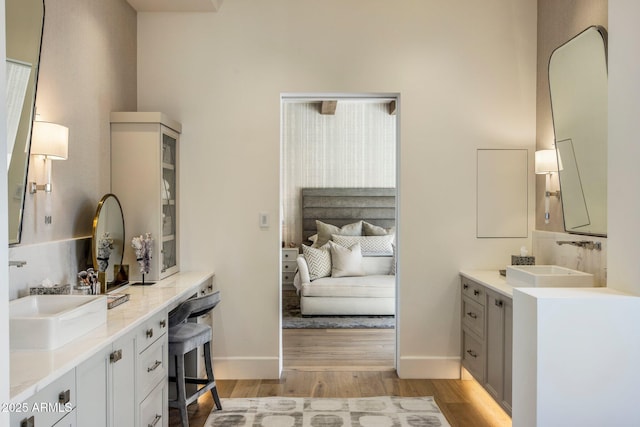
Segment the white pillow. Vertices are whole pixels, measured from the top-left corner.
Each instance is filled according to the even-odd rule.
[[[331,241],[329,242],[332,262],[331,277],[365,276],[365,273],[362,264],[362,255],[359,243],[357,243],[348,248],[342,246]]]
[[[363,256],[393,256],[393,248],[394,234],[375,236],[348,236],[332,234],[332,240],[339,245],[346,247],[350,247],[356,243],[360,244]]]
[[[319,248],[314,248],[306,245],[302,245],[303,254],[309,268],[309,275],[311,281],[324,277],[330,276],[332,272],[331,254],[329,244]]]
[[[382,235],[395,234],[395,226],[388,229],[363,221],[362,227],[363,235],[368,236],[377,236]]]

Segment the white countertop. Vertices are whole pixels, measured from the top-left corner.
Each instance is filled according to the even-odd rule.
[[[514,287],[506,283],[506,277],[500,275],[498,270],[460,270],[460,275],[484,285],[501,294],[510,298],[513,298],[513,291]]]
[[[158,312],[164,309],[170,310],[189,297],[205,282],[214,276],[212,272],[182,272],[149,286],[131,286],[119,289],[117,293],[130,293],[129,301],[107,311],[107,322],[85,335],[55,350],[10,350],[10,394],[12,402],[17,403],[24,401],[61,376],[95,354],[118,338],[131,331]]]

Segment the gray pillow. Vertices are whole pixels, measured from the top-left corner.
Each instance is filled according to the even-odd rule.
[[[332,265],[331,274],[332,277],[364,276],[365,274],[362,264],[362,255],[359,242],[348,248],[341,246],[331,241],[329,242],[330,248]]]
[[[363,235],[368,236],[379,236],[384,235],[395,234],[395,227],[391,227],[390,229],[386,229],[382,227],[371,224],[365,221],[362,222]]]
[[[316,220],[317,233],[318,237],[314,244],[311,246],[316,247],[321,247],[327,243],[331,238],[331,234],[357,236],[362,234],[362,221],[346,225],[340,228],[334,225],[324,223],[318,220]]]

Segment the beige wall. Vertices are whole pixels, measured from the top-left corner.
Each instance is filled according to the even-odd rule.
[[[9,309],[8,286],[0,286],[0,332],[0,349],[9,349],[9,324],[8,313]],[[4,62],[6,58],[5,13],[5,0],[0,0],[0,59]],[[0,243],[0,282],[8,283],[9,279],[8,270],[8,245]],[[7,200],[7,165],[5,156],[0,156],[0,179],[0,200]],[[9,351],[0,351],[0,378],[9,378],[10,374]],[[7,209],[0,209],[0,242],[8,242],[8,228]],[[9,402],[10,396],[10,382],[3,379],[0,383],[0,402]],[[0,103],[0,124],[0,135],[6,135],[6,108],[4,103]],[[5,67],[0,67],[0,94],[4,95],[6,91],[5,83],[6,79]],[[9,414],[0,412],[0,425],[7,425],[9,421]],[[0,137],[0,153],[5,153],[7,149],[6,143],[6,137]]]
[[[455,377],[459,376],[460,326],[458,271],[462,268],[496,268],[504,266],[521,245],[530,245],[530,239],[476,239],[476,148],[535,148],[536,0],[465,1],[461,2],[360,0],[350,1],[275,0],[267,2],[240,0],[225,3],[217,14],[138,14],[138,108],[164,111],[183,123],[181,167],[182,269],[215,269],[223,301],[215,313],[216,367],[219,378],[277,378],[280,343],[279,278],[280,94],[295,92],[400,93],[399,198],[399,374],[405,377]],[[260,211],[271,213],[270,229],[262,231],[257,224]],[[529,205],[533,229],[533,195]]]
[[[548,77],[548,65],[550,56],[554,49],[566,42],[583,30],[592,25],[600,25],[608,29],[608,21],[607,0],[538,0],[538,13],[537,52],[538,57],[537,68],[536,149],[553,149],[554,135],[550,101]],[[545,175],[538,175],[536,179],[536,209],[535,224],[537,230],[564,232],[563,216],[561,202],[556,198],[551,196],[550,207],[550,224],[544,224],[544,205]],[[558,177],[556,173],[552,177],[552,191],[559,189]]]
[[[116,110],[135,110],[137,101],[136,94],[136,13],[125,0],[68,0],[64,1],[47,1],[36,104],[40,119],[63,124],[69,127],[68,161],[54,161],[52,175],[53,193],[26,194],[21,244],[10,249],[12,259],[27,260],[27,267],[11,270],[9,299],[13,299],[27,291],[28,286],[38,284],[46,278],[63,283],[74,282],[78,268],[83,268],[88,242],[80,241],[91,235],[93,217],[100,197],[110,191],[110,136],[109,112]],[[32,159],[29,170],[29,180],[43,181],[43,169],[41,163]],[[44,224],[44,215],[52,215],[52,225]]]
[[[64,1],[47,1],[36,106],[41,119],[66,125],[69,129],[69,145],[68,160],[53,162],[53,192],[49,195],[41,193],[26,196],[21,245],[51,241],[90,235],[92,219],[101,196],[110,190],[109,129],[109,111],[136,109],[136,13],[125,0],[68,0]],[[39,162],[31,161],[29,173],[30,178],[42,180],[42,170]],[[44,225],[44,215],[50,211],[54,223]]]

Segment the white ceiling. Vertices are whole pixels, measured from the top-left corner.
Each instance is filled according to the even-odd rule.
[[[130,5],[138,12],[214,12],[218,11],[223,1],[224,0],[127,0]]]

